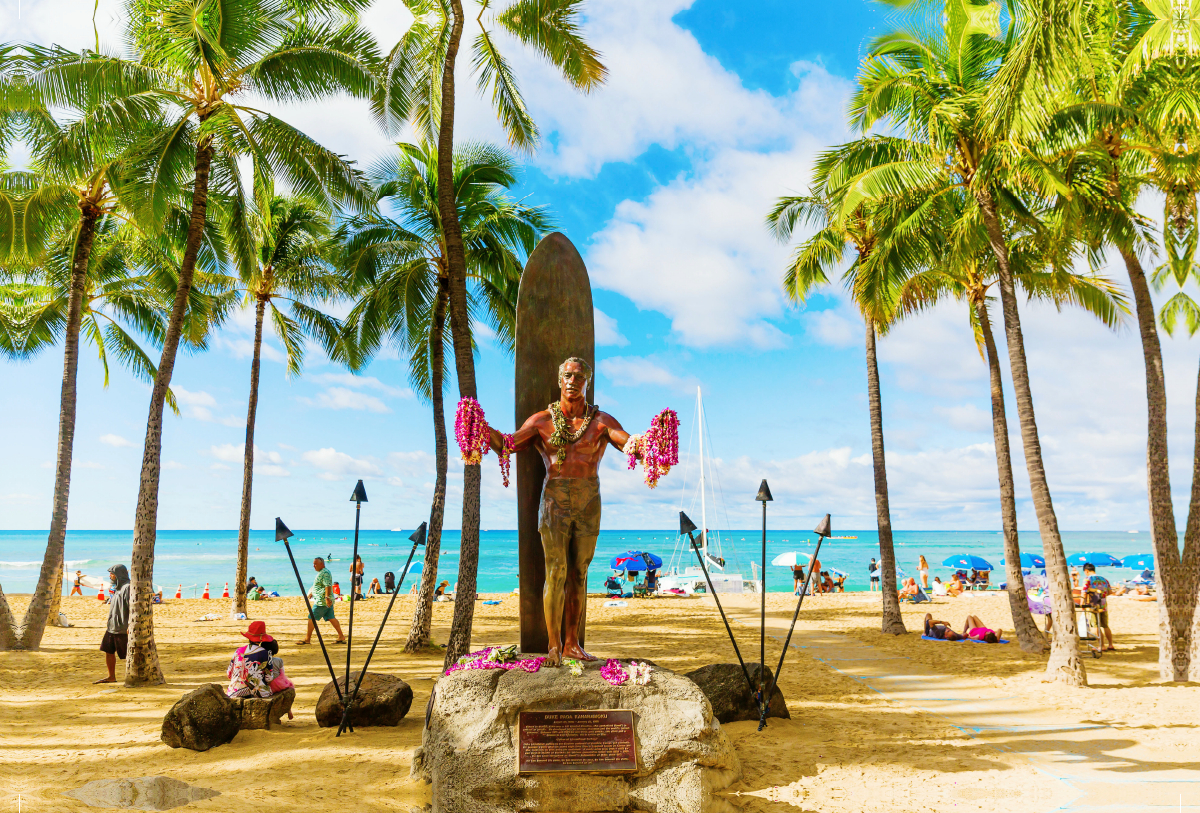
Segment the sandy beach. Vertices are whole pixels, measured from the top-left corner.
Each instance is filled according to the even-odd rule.
[[[1200,810],[1200,771],[1193,758],[1200,717],[1200,687],[1159,685],[1156,667],[1156,605],[1113,597],[1109,602],[1118,651],[1086,662],[1092,689],[1073,689],[1041,682],[1042,660],[1009,645],[931,643],[919,639],[920,622],[930,605],[903,608],[910,635],[887,638],[878,632],[878,594],[856,593],[806,599],[780,683],[793,719],[775,720],[760,734],[752,721],[726,725],[744,764],[744,777],[729,802],[745,810],[879,811],[910,808],[969,810],[1148,809],[1167,804]],[[226,601],[170,600],[155,609],[157,643],[168,685],[138,690],[91,684],[103,674],[103,655],[97,650],[107,608],[93,599],[63,599],[73,629],[49,628],[39,653],[0,653],[3,757],[0,761],[0,809],[37,811],[93,809],[60,794],[95,779],[163,775],[222,793],[186,809],[230,811],[251,801],[285,810],[311,808],[408,812],[429,802],[426,786],[408,778],[412,750],[420,741],[424,708],[441,664],[440,653],[410,656],[399,653],[411,617],[413,597],[400,597],[370,670],[400,675],[415,689],[413,709],[397,728],[363,728],[340,738],[316,725],[313,708],[328,675],[318,646],[297,648],[304,613],[299,598],[250,605],[280,642],[288,673],[297,686],[296,718],[278,730],[241,732],[232,743],[203,753],[168,748],[159,738],[162,715],[180,695],[206,682],[221,682],[245,622],[193,620],[209,612],[227,613]],[[614,610],[593,596],[588,607],[590,652],[602,657],[645,658],[676,672],[735,659],[712,600],[645,599]],[[992,592],[938,600],[931,611],[956,625],[969,612],[993,626],[1010,627],[1005,594]],[[501,605],[476,607],[474,645],[516,642],[516,597],[498,594]],[[795,601],[790,594],[769,594],[768,662],[775,664]],[[353,665],[361,665],[386,603],[375,599],[357,605]],[[730,608],[743,654],[758,659],[757,608],[744,599]],[[435,604],[434,638],[445,639],[452,605]],[[962,722],[961,714],[992,715],[999,723]],[[19,618],[28,596],[9,597]],[[347,604],[337,605],[344,625]]]

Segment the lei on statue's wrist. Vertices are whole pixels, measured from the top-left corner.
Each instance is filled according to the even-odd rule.
[[[679,423],[677,415],[673,410],[665,409],[652,420],[650,428],[645,433],[631,435],[625,445],[624,450],[628,459],[628,468],[633,469],[639,461],[643,464],[645,483],[651,488],[655,488],[659,480],[668,473],[672,467],[678,464],[678,429]]]
[[[455,434],[463,462],[468,465],[479,465],[490,449],[490,429],[481,406],[475,398],[465,397],[458,402],[455,423]],[[509,487],[510,482],[511,460],[514,444],[513,435],[501,433],[504,448],[497,454],[504,487]]]

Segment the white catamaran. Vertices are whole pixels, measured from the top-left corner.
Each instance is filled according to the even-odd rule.
[[[705,420],[701,392],[697,386],[696,422],[699,442],[699,491],[701,530],[699,541],[700,551],[714,588],[719,593],[760,592],[761,586],[757,564],[751,561],[754,578],[747,579],[739,572],[730,572],[733,568],[724,558],[719,531],[711,531],[707,522],[707,503],[710,493],[715,503],[717,496],[711,478],[706,477]],[[659,577],[659,592],[680,590],[689,595],[695,592],[708,592],[704,573],[696,561],[696,556],[687,537],[680,537],[671,558],[668,571]],[[688,491],[687,472],[685,468],[681,508]],[[710,536],[715,544],[710,547]]]

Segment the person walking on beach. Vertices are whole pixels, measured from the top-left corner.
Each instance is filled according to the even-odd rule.
[[[868,567],[870,580],[870,591],[874,592],[875,591],[881,590],[879,567],[875,558],[871,558],[870,563]]]
[[[1096,615],[1100,631],[1097,637],[1103,651],[1115,651],[1112,634],[1108,621],[1107,597],[1111,590],[1111,586],[1107,579],[1097,576],[1094,564],[1084,564],[1084,571],[1082,585],[1082,591],[1086,594],[1091,592],[1096,594],[1098,603]]]
[[[81,583],[82,575],[81,571],[77,570],[74,578],[72,590],[70,596],[80,595],[82,597]]]
[[[331,572],[325,567],[324,558],[318,557],[313,560],[313,566],[317,576],[312,589],[313,597],[312,610],[310,614],[305,639],[296,645],[307,645],[311,643],[311,638],[316,626],[317,621],[325,620],[330,621],[339,638],[333,643],[344,644],[346,640],[339,623],[334,614],[333,599],[333,585]]]
[[[110,597],[106,630],[100,645],[100,650],[105,653],[105,658],[108,674],[106,678],[94,681],[99,684],[116,682],[115,669],[117,654],[123,661],[127,655],[130,606],[130,580],[127,568],[123,565],[117,564],[108,569],[110,579],[115,585],[115,592]]]
[[[922,555],[919,556],[918,571],[922,588],[929,589],[929,567],[925,557]]]

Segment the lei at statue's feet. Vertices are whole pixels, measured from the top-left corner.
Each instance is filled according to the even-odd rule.
[[[586,661],[594,661],[598,659],[588,653],[576,642],[566,643],[564,649],[566,657]]]

